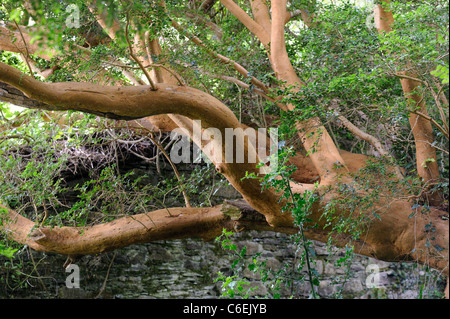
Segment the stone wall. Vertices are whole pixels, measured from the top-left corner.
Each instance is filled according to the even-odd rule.
[[[1,270],[2,284],[0,290],[0,298],[142,298],[219,298],[221,294],[221,283],[213,283],[219,271],[230,275],[230,265],[234,259],[226,252],[221,249],[219,243],[192,239],[163,241],[127,247],[116,251],[93,256],[86,256],[75,263],[79,267],[80,281],[80,288],[68,288],[66,284],[67,277],[73,274],[62,267],[66,257],[53,254],[32,252],[37,272],[34,269],[28,250],[24,250],[16,256],[16,264],[22,257],[25,267],[22,271],[30,276],[18,275],[11,279],[12,273]],[[388,263],[357,255],[351,265],[349,275],[344,284],[334,284],[337,278],[347,273],[343,267],[335,267],[334,262],[343,256],[343,251],[336,249],[331,253],[323,243],[315,243],[314,247],[316,264],[314,267],[320,275],[320,284],[318,292],[322,298],[334,298],[334,294],[342,287],[342,298],[387,298],[391,299],[404,298],[419,298],[422,290],[422,298],[440,298],[445,285],[444,279],[434,270],[427,270],[422,266],[403,263]],[[291,265],[295,264],[296,248],[289,235],[270,232],[257,232],[253,231],[236,234],[236,243],[239,248],[246,246],[248,257],[260,252],[262,259],[266,260],[267,266],[277,270],[287,262]],[[293,286],[282,290],[282,297],[309,298],[309,284],[305,282],[294,282]],[[242,275],[257,287],[253,295],[264,296],[268,291],[267,286],[253,273],[247,270]],[[366,267],[375,264],[379,267],[379,288],[366,288],[367,275]],[[0,258],[2,265],[8,259]],[[36,279],[38,273],[41,279]]]

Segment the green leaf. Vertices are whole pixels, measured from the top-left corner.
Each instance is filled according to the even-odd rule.
[[[449,82],[449,70],[448,66],[438,65],[435,71],[430,72],[431,74],[441,79],[443,84],[448,84]]]
[[[318,278],[313,278],[313,282],[312,280],[313,285],[318,286],[320,285],[320,282]]]
[[[14,249],[10,247],[7,247],[3,245],[0,245],[0,255],[2,255],[8,258],[12,258],[15,256],[13,256],[16,251],[18,251],[18,249]]]

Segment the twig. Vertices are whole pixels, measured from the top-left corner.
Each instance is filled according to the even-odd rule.
[[[113,252],[115,253],[114,254],[108,268],[105,279],[99,292],[95,298],[93,299],[98,299],[104,291],[106,287],[107,279],[108,279],[110,270],[114,260],[117,254],[117,250]]]
[[[394,160],[388,151],[386,151],[379,140],[375,137],[363,131],[357,127],[346,118],[344,116],[340,115],[338,118],[346,128],[358,137],[370,143],[374,147],[376,148],[380,155],[387,157],[391,161],[394,166],[395,173],[400,180],[404,177],[399,167],[395,165]]]
[[[185,188],[182,182],[181,177],[175,165],[171,160],[170,157],[166,151],[169,147],[175,140],[171,141],[165,148],[157,141],[153,135],[153,132],[141,126],[145,130],[147,131],[149,135],[148,137],[153,143],[157,147],[157,151],[162,153],[166,158],[170,164],[173,169],[176,176],[180,184],[180,187],[184,197],[185,201],[186,207],[191,207],[189,198],[185,190]],[[125,141],[117,138],[111,130],[107,130],[108,134],[116,140],[116,141],[129,144],[133,143],[137,143],[138,141],[142,141],[144,138],[137,141]],[[133,154],[147,161],[151,161],[159,158],[159,153],[155,156],[151,158],[146,157],[138,154],[131,150],[128,150]]]
[[[444,135],[448,140],[449,138],[449,132],[447,131],[438,123],[432,118],[429,116],[418,111],[412,110],[410,110],[410,112],[420,116],[421,117],[429,121],[435,125]]]
[[[14,20],[15,25],[17,28],[20,34],[25,47],[26,53],[26,58],[25,60],[30,72],[31,76],[35,79],[35,77],[33,71],[29,62],[30,56],[26,41],[20,28],[16,21]]]
[[[183,27],[173,20],[171,20],[173,27],[185,36],[190,40],[199,46],[203,48],[214,58],[220,61],[226,65],[230,65],[239,73],[243,76],[249,78],[254,85],[262,90],[267,94],[269,93],[269,88],[261,81],[255,77],[250,75],[250,72],[246,70],[243,66],[239,64],[235,61],[218,53],[211,49],[200,39],[196,36],[187,32]]]
[[[48,291],[44,283],[43,282],[41,277],[37,269],[37,266],[34,260],[31,249],[28,246],[28,252],[30,256],[30,258],[33,264],[34,270],[37,275],[37,277],[44,290],[45,290],[48,295],[49,295]]]
[[[162,64],[156,63],[152,63],[145,67],[159,67],[164,69],[171,74],[176,78],[180,85],[181,86],[186,86],[186,84],[184,80],[182,79],[180,75],[179,75],[174,71],[167,67]]]
[[[144,73],[148,80],[152,90],[156,92],[157,88],[150,75],[136,56],[134,55],[131,43],[129,39],[128,32],[128,30],[130,22],[129,16],[129,12],[126,13],[127,21],[125,29],[125,37],[128,44],[130,55],[133,59],[139,66],[140,68]]]
[[[437,95],[427,82],[413,77],[401,74],[395,73],[393,75],[400,78],[404,78],[424,84],[426,88],[430,89],[437,105],[440,115],[445,127],[443,127],[438,123],[431,117],[419,111],[413,109],[408,112],[418,115],[423,118],[429,121],[436,126],[436,128],[440,130],[448,140],[449,138],[449,132],[444,113],[439,101],[439,95],[442,93],[440,89]],[[424,99],[424,95],[423,93],[421,100],[416,103],[416,107],[420,105]]]
[[[180,75],[179,75],[174,71],[167,67],[162,64],[156,63],[149,63],[148,65],[144,66],[141,67],[146,68],[153,67],[151,68],[158,67],[165,69],[168,72],[172,74],[177,80],[179,82],[180,86],[186,86],[186,84],[184,80],[182,79]],[[119,64],[117,64],[110,62],[103,62],[110,65],[119,67],[123,68],[136,69],[143,69],[140,67],[136,67]]]
[[[445,95],[442,94],[443,89],[444,87],[439,85],[435,80],[434,82],[438,89],[438,93],[436,94],[432,88],[430,86],[429,88],[435,100],[436,105],[438,108],[442,123],[447,133],[449,132],[449,127],[447,123],[447,118],[443,109],[440,101],[440,97],[443,97],[443,102],[446,103],[447,108],[448,106],[448,101],[446,101]]]
[[[417,78],[416,78],[402,74],[394,73],[393,75],[397,77],[411,80],[425,84],[428,86],[426,82]]]
[[[6,140],[9,139],[22,139],[26,140],[30,145],[31,141],[31,138],[26,136],[19,135],[15,134],[17,135],[11,135],[3,137],[0,137],[0,143],[1,143]]]
[[[304,232],[303,222],[299,221],[298,226],[300,230],[300,235],[302,239],[302,244],[304,249],[308,275],[312,294],[313,298],[315,299],[317,298],[315,289],[314,288],[312,269],[310,262],[309,250],[306,243],[306,238]],[[288,179],[285,177],[283,172],[281,172],[281,177],[287,188],[293,205],[297,208],[298,208],[298,204],[296,203],[294,195]]]
[[[176,176],[180,184],[180,187],[184,197],[185,201],[186,207],[192,207],[188,196],[185,190],[185,188],[180,175],[175,165],[170,158],[165,149],[160,143],[156,141],[153,135],[153,132],[149,131],[149,137],[152,141],[158,148],[161,151],[168,161],[173,169]]]

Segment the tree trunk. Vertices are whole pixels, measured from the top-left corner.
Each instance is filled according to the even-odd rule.
[[[414,113],[410,113],[409,121],[414,138],[416,150],[416,166],[418,175],[426,182],[436,182],[440,177],[436,153],[433,143],[435,141],[432,126],[430,121]],[[420,83],[409,78],[402,78],[401,81],[403,91],[411,109],[417,109],[423,114],[427,116],[428,112],[423,98],[419,94]],[[392,26],[394,23],[394,18],[392,12],[389,7],[390,5],[390,0],[385,0],[380,4],[376,5],[374,8],[376,26],[379,32],[384,32],[388,33],[392,31]],[[429,199],[432,204],[439,204],[442,199],[439,194],[430,195]],[[407,76],[415,78],[415,74],[408,74],[404,72]]]

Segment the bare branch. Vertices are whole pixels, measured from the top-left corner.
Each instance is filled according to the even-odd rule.
[[[33,71],[33,69],[31,68],[29,60],[30,60],[30,54],[28,49],[27,42],[26,42],[22,32],[19,26],[15,20],[14,22],[16,26],[19,31],[20,35],[24,45],[26,53],[26,55],[21,52],[25,57],[25,61],[29,69],[30,73],[33,78],[35,78]]]
[[[186,35],[186,37],[199,46],[207,50],[208,53],[217,60],[225,64],[229,64],[239,73],[246,78],[250,77],[252,83],[259,88],[263,90],[266,94],[269,93],[269,88],[260,80],[253,76],[249,76],[250,72],[243,67],[243,66],[239,64],[235,61],[216,52],[210,49],[206,46],[202,40],[195,36],[186,32],[183,27],[176,22],[172,20],[172,24],[177,30]]]
[[[389,152],[385,150],[380,141],[375,137],[363,131],[352,123],[345,117],[340,114],[337,118],[341,121],[344,126],[356,136],[368,142],[383,156],[387,158],[395,165],[394,168],[396,175],[399,180],[403,179],[404,177],[399,167],[394,164],[394,160],[392,156]]]
[[[140,68],[144,73],[147,79],[148,80],[152,90],[155,91],[157,90],[155,84],[150,75],[139,60],[134,54],[132,45],[129,39],[128,30],[130,21],[129,18],[129,14],[127,11],[126,17],[127,15],[127,20],[125,28],[125,37],[128,44],[130,55],[134,61],[138,64]]]
[[[307,10],[303,9],[298,9],[287,13],[285,22],[286,24],[293,19],[299,16],[301,16],[301,18],[304,24],[308,27],[312,27],[315,25],[313,21],[313,19],[314,15],[310,14]]]
[[[440,131],[441,131],[446,138],[449,139],[449,132],[443,127],[435,120],[431,117],[428,115],[416,110],[413,109],[409,111],[412,113],[418,115],[423,118],[429,121]]]

